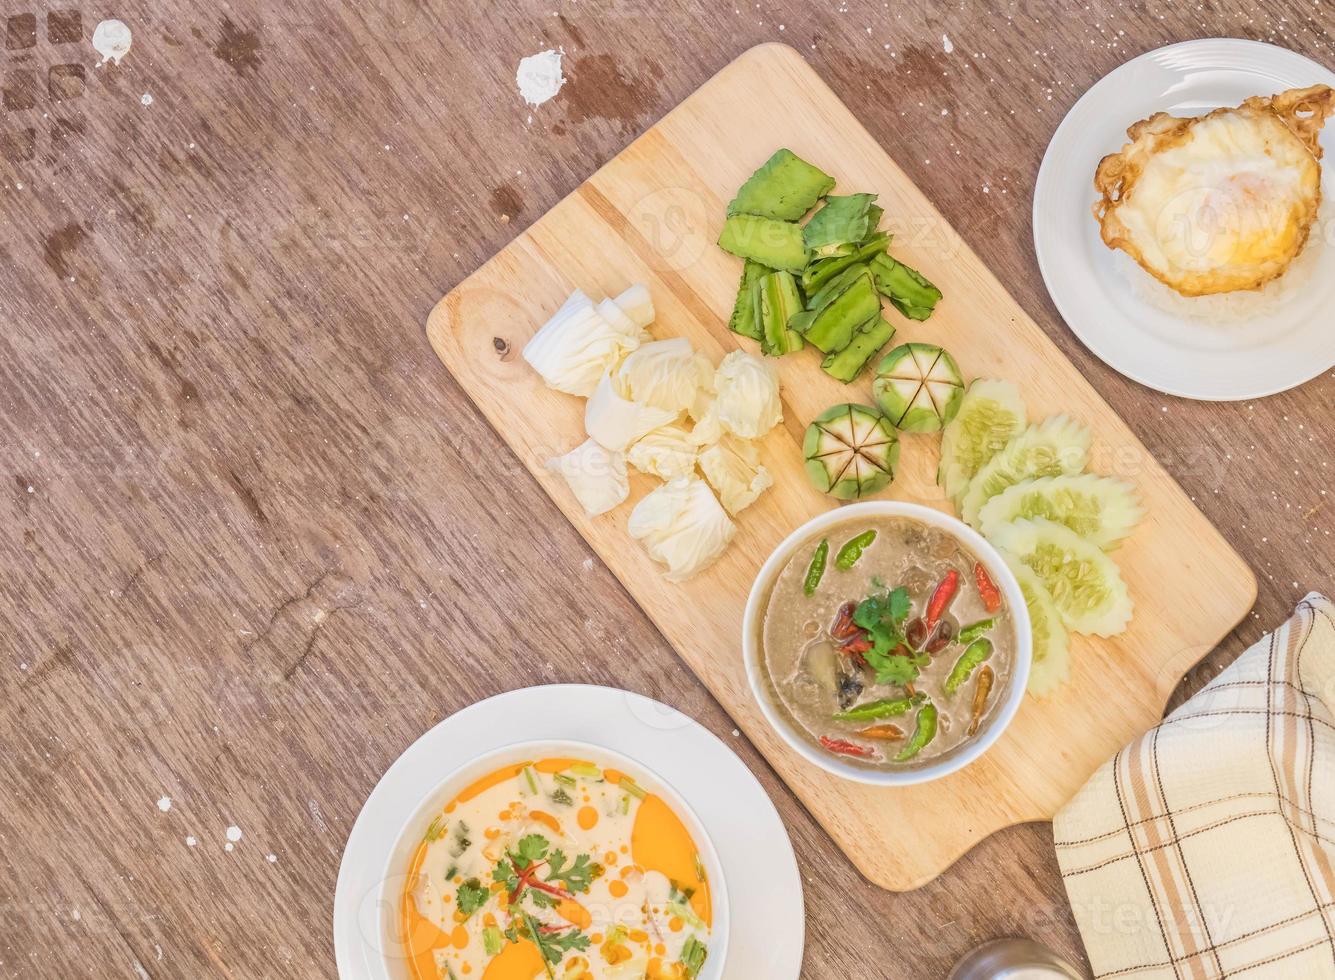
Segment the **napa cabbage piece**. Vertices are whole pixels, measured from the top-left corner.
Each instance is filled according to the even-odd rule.
[[[1002,551],[1003,557],[1016,578],[1026,605],[1031,625],[1032,647],[1032,659],[1027,690],[1038,697],[1047,696],[1068,679],[1070,671],[1069,637],[1053,598],[1035,572],[1011,555]]]
[[[1009,487],[1025,480],[1049,476],[1074,475],[1083,471],[1088,461],[1091,439],[1089,430],[1063,414],[1030,426],[1009,442],[981,467],[971,480],[961,503],[961,516],[969,525],[978,526],[980,508],[989,500]]]
[[[585,406],[585,426],[587,434],[609,451],[624,452],[633,444],[652,431],[677,420],[680,413],[635,401],[627,397],[614,375],[609,373],[603,376]]]
[[[697,402],[701,389],[709,389],[715,368],[705,355],[694,350],[688,339],[680,337],[646,343],[629,355],[616,370],[617,389],[631,400],[676,413],[688,410]]]
[[[734,516],[755,501],[763,491],[773,485],[773,478],[764,466],[760,464],[758,448],[753,442],[726,435],[720,441],[701,452],[699,456],[700,469],[716,492],[725,509]]]
[[[666,481],[690,476],[694,471],[699,453],[699,448],[689,432],[679,424],[671,424],[655,429],[634,443],[627,452],[627,461],[638,470]]]
[[[561,307],[538,331],[523,348],[522,355],[550,388],[586,398],[593,393],[603,375],[617,364],[626,354],[637,349],[645,338],[641,327],[611,300],[596,304],[583,292],[576,290]]]
[[[1133,612],[1133,603],[1116,563],[1096,545],[1087,541],[1065,526],[1042,518],[1021,519],[999,526],[991,538],[992,543],[1035,573],[1051,596],[1066,628],[1076,632],[1108,637],[1124,632]]]
[[[617,507],[630,494],[625,455],[610,452],[593,439],[589,439],[563,456],[549,459],[546,464],[548,469],[562,476],[577,500],[589,516],[597,516]]]
[[[636,504],[629,517],[627,528],[631,536],[643,544],[650,558],[667,566],[666,578],[672,582],[687,579],[712,563],[723,553],[735,533],[736,527],[705,481],[695,476],[668,482],[648,494]]]
[[[1130,483],[1110,477],[1087,474],[1070,476],[1054,476],[1024,481],[1008,488],[988,501],[979,512],[979,530],[988,537],[1002,524],[1021,518],[1044,518],[1066,526],[1080,536],[1106,550],[1111,550],[1129,535],[1143,517],[1144,511],[1135,489]]]
[[[782,420],[778,373],[773,364],[758,356],[739,350],[727,354],[719,365],[713,380],[716,396],[699,424],[704,425],[712,412],[720,428],[743,439],[755,439],[763,436]]]
[[[1011,382],[989,379],[977,379],[968,388],[955,416],[943,430],[937,482],[957,506],[967,489],[970,481],[984,464],[1025,427],[1026,408],[1018,389]]]
[[[642,330],[646,328],[655,320],[655,311],[650,293],[646,285],[636,282],[612,299],[613,303]]]

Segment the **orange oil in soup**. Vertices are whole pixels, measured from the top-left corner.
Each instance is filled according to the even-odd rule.
[[[685,825],[665,801],[651,792],[639,801],[628,844],[632,861],[645,871],[658,871],[683,890],[692,890],[691,908],[708,926],[713,925],[710,883],[702,875],[703,868],[698,849]],[[454,945],[454,935],[446,933],[418,912],[412,891],[428,847],[425,841],[414,852],[400,902],[399,939],[404,945],[412,980],[443,980],[436,968],[434,952]],[[480,980],[533,980],[544,973],[544,960],[534,943],[525,940],[508,944],[487,965]],[[519,775],[530,764],[536,771],[549,774],[563,771],[583,761],[560,757],[533,762],[521,762],[498,769],[469,785],[444,807],[445,815],[493,788]],[[605,769],[604,778],[616,786],[626,777],[615,769]]]

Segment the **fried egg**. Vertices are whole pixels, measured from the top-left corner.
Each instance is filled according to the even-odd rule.
[[[1180,118],[1162,112],[1132,125],[1127,132],[1131,142],[1099,163],[1094,183],[1102,198],[1093,207],[1106,246],[1125,251],[1149,273],[1186,297],[1260,288],[1282,275],[1304,248],[1321,202],[1320,129],[1335,107],[1335,90],[1320,84],[1266,98],[1252,97],[1235,108],[1221,108],[1200,117]]]

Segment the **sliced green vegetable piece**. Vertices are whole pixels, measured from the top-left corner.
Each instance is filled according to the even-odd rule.
[[[840,381],[848,383],[855,379],[870,360],[895,334],[895,327],[878,314],[858,329],[847,347],[841,351],[824,357],[821,367],[825,372]]]
[[[732,332],[758,340],[762,339],[753,302],[753,287],[756,282],[775,270],[747,258],[744,263],[736,300],[729,324],[729,328]]]
[[[1020,518],[1045,518],[1064,525],[1106,551],[1115,548],[1135,527],[1143,517],[1144,511],[1131,484],[1114,478],[1089,474],[1055,476],[1026,480],[1008,488],[988,501],[979,511],[979,529],[986,537],[1002,524]]]
[[[875,541],[878,533],[873,529],[861,533],[843,544],[836,555],[836,568],[846,571],[852,568],[860,559],[865,549]]]
[[[809,310],[795,317],[791,325],[802,332],[805,338],[825,354],[841,352],[851,343],[854,333],[871,318],[880,315],[880,298],[865,266],[855,266],[822,290],[811,302]]]
[[[794,221],[800,218],[835,186],[834,178],[803,160],[786,148],[781,148],[744,183],[728,207],[728,215],[748,214],[789,221]]]
[[[802,228],[789,222],[748,214],[736,214],[726,219],[718,244],[724,250],[743,258],[747,258],[773,268],[800,273],[807,263],[808,255],[802,240]]]
[[[971,678],[974,672],[982,663],[990,658],[993,651],[992,642],[985,638],[979,638],[970,643],[957,660],[943,685],[946,694],[953,695]]]
[[[966,646],[987,633],[995,626],[995,619],[987,618],[962,627],[955,641]]]
[[[836,277],[854,265],[865,264],[877,255],[884,253],[892,239],[888,233],[878,233],[845,255],[811,260],[802,275],[802,287],[809,296],[813,296]]]
[[[802,336],[789,326],[793,317],[802,311],[802,299],[794,277],[790,272],[780,270],[765,276],[757,281],[753,286],[754,293],[753,304],[758,321],[762,349],[766,354],[781,355],[802,349],[804,342]]]
[[[919,709],[915,722],[915,730],[899,753],[893,757],[893,761],[900,762],[908,761],[917,755],[934,740],[937,733],[938,721],[938,710],[933,703],[929,702]]]
[[[1042,697],[1052,692],[1070,676],[1069,639],[1060,614],[1051,595],[1036,574],[1027,566],[1008,555],[1003,555],[1016,578],[1025,601],[1031,625],[1032,645],[1032,661],[1027,688],[1030,693]]]
[[[924,699],[925,695],[919,695],[882,699],[865,703],[833,715],[833,720],[846,721],[869,721],[899,716],[907,713],[915,707]]]
[[[875,410],[856,404],[836,405],[819,416],[807,428],[803,445],[808,478],[817,489],[840,499],[856,499],[876,493],[892,482],[899,457],[899,442],[893,426]]]
[[[868,210],[868,233],[870,234],[876,230],[884,214],[884,209],[874,204]]]
[[[989,459],[1025,427],[1026,409],[1017,387],[1006,381],[979,379],[970,385],[955,417],[943,430],[940,464],[937,481],[948,497],[958,505],[972,478]]]
[[[877,376],[873,383],[873,394],[883,413],[901,430],[913,432],[938,432],[955,417],[964,395],[962,376],[957,364],[951,355],[939,346],[921,343],[911,343],[898,346],[890,351],[877,367]]]
[[[1050,594],[1064,626],[1073,631],[1101,636],[1114,636],[1124,631],[1133,611],[1133,603],[1116,564],[1097,546],[1081,538],[1065,526],[1043,519],[1020,519],[997,528],[992,540],[997,547],[1031,570]]]
[[[869,232],[869,210],[876,198],[875,194],[860,193],[842,196],[830,195],[805,225],[803,231],[804,245],[816,256],[829,255],[835,249],[854,245],[866,238]]]
[[[877,288],[907,318],[920,321],[929,318],[937,303],[942,297],[941,291],[918,272],[887,255],[877,255],[870,263]]]
[[[961,517],[970,525],[977,526],[981,507],[993,497],[1019,482],[1040,477],[1078,474],[1085,468],[1089,457],[1091,435],[1088,429],[1063,414],[1028,427],[999,450],[974,476],[960,504]]]
[[[829,551],[829,540],[823,538],[813,554],[804,578],[804,594],[810,596],[814,594],[824,575],[827,566]]]

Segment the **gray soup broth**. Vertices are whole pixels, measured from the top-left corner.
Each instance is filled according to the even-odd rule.
[[[909,766],[944,755],[976,735],[1004,697],[1015,654],[1015,628],[1003,595],[985,566],[951,533],[904,517],[849,520],[798,546],[777,578],[769,596],[763,624],[762,651],[765,680],[774,701],[809,741],[842,758],[881,768]]]

